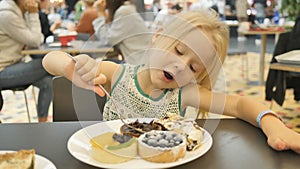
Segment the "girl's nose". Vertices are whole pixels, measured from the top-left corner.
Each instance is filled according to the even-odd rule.
[[[183,71],[184,70],[186,65],[185,64],[185,63],[178,61],[173,63],[173,67],[178,71]]]
[[[188,62],[187,60],[183,59],[178,59],[180,60],[176,60],[174,63],[174,67],[175,67],[177,71],[183,71],[185,69]]]

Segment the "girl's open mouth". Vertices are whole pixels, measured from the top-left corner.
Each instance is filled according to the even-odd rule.
[[[173,75],[166,71],[163,71],[164,76],[167,81],[171,81],[175,79],[174,78]]]

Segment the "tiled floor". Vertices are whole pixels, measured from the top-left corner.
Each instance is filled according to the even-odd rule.
[[[4,90],[6,91],[2,91],[3,98],[4,100],[4,104],[2,109],[0,113],[0,121],[1,119],[3,123],[10,123],[14,122],[19,123],[24,122],[28,122],[26,107],[25,101],[24,97],[23,92],[19,91],[18,92],[14,92],[10,90]],[[31,86],[24,92],[26,92],[29,108],[29,110],[31,118],[31,122],[37,122],[37,114],[34,97],[33,97],[35,93],[35,97],[37,100],[38,88],[34,88],[34,93],[33,91],[33,87]],[[50,105],[49,112],[49,121],[52,121],[52,105]]]

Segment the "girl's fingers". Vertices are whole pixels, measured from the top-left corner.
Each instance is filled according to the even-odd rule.
[[[106,95],[105,94],[103,90],[98,86],[95,86],[94,88],[94,92],[100,96],[102,97]]]
[[[78,74],[82,76],[84,76],[86,74],[90,74],[92,73],[95,77],[96,69],[95,71],[96,67],[96,61],[94,59],[87,57],[89,58],[85,57],[79,57],[77,58],[76,69]]]
[[[300,140],[300,135],[294,131],[290,129],[288,129],[284,131],[278,131],[281,133],[276,133],[276,134],[268,138],[268,144],[274,149],[279,151],[290,150],[291,150],[299,154],[300,154],[300,142],[297,140]]]
[[[106,81],[106,77],[102,74],[96,76],[97,68],[97,62],[93,59],[88,56],[83,54],[84,55],[81,55],[75,56],[76,63],[75,66],[76,71],[80,78],[83,82],[81,83],[86,83],[86,85],[90,86],[87,88],[90,88],[101,97],[105,96],[105,94],[103,90],[97,85],[100,84],[104,84]]]
[[[278,138],[274,139],[268,140],[268,144],[274,149],[280,151],[282,151],[288,149],[288,148],[285,142],[282,140]]]
[[[81,75],[80,76],[83,81],[88,81],[86,82],[91,81],[95,78],[95,73],[92,71],[90,71],[86,73]]]
[[[95,78],[93,84],[94,82],[94,85],[102,84],[106,83],[106,81],[107,79],[105,75],[101,74],[99,75]]]

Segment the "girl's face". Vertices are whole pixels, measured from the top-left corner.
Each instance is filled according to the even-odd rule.
[[[212,46],[210,40],[198,29],[194,29],[187,34],[183,39],[179,40],[168,50],[164,50],[156,48],[150,51],[150,60],[149,65],[151,69],[150,73],[150,77],[153,84],[162,89],[169,88],[177,88],[186,85],[190,83],[194,83],[205,76],[210,69],[209,65],[211,65],[214,59],[216,54],[215,50]]]

